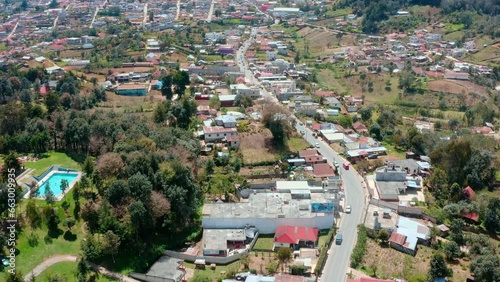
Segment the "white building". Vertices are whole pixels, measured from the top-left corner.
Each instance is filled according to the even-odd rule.
[[[232,84],[231,86],[230,84],[231,93],[234,95],[250,96],[252,99],[256,99],[260,97],[260,89],[257,87],[248,87],[247,85],[243,84]]]
[[[231,136],[237,136],[237,129],[235,128],[226,128],[219,126],[205,126],[203,129],[204,136],[206,141],[209,142],[213,141],[222,140],[226,137]]]
[[[282,17],[290,15],[296,15],[302,12],[300,10],[299,8],[293,8],[281,7],[279,8],[274,8],[273,12],[273,16],[276,17]]]
[[[253,226],[257,228],[261,234],[274,234],[278,226],[285,225],[299,226],[322,229],[330,229],[334,222],[334,200],[329,198],[329,194],[319,193],[313,193],[309,190],[295,190],[290,193],[254,193],[249,196],[248,202],[234,203],[209,203],[204,205],[203,214],[202,225],[204,229],[225,229],[244,228],[247,226]]]

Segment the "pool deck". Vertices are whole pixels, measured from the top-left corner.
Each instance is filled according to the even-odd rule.
[[[77,177],[72,181],[68,184],[68,188],[62,193],[59,195],[54,197],[56,201],[61,201],[64,197],[74,186],[78,181],[80,181],[83,174],[81,171],[71,170],[59,170],[59,168],[55,169],[54,169],[48,173],[37,183],[38,189],[54,174],[59,173],[65,173],[77,174]],[[31,190],[30,190],[22,197],[25,198],[30,198]],[[44,200],[46,198],[43,196],[39,196],[33,198],[36,199]]]

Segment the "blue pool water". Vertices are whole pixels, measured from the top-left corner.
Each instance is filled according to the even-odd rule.
[[[50,189],[56,197],[62,194],[61,188],[61,180],[65,179],[69,182],[67,183],[70,184],[77,178],[78,174],[72,173],[54,173],[40,186],[39,191],[40,191],[39,196],[43,196],[45,195],[46,187],[47,183],[49,183],[49,187]]]

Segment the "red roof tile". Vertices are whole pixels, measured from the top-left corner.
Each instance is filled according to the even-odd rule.
[[[310,156],[314,156],[318,155],[318,153],[316,149],[309,149],[301,151],[300,150],[299,155],[302,159],[303,158]]]
[[[398,233],[397,232],[393,232],[390,237],[389,242],[391,242],[395,243],[399,245],[404,245],[404,244],[406,240],[406,236]]]
[[[464,188],[463,192],[465,196],[469,199],[473,199],[475,197],[475,193],[473,189],[469,186],[465,187],[467,188]]]
[[[318,240],[318,236],[319,230],[315,228],[311,228],[294,226],[279,226],[276,231],[274,238],[274,242],[282,243],[297,244],[301,241],[312,241],[314,242]]]
[[[332,167],[327,163],[320,163],[316,164],[313,164],[313,172],[316,177],[325,177],[334,176],[335,174],[335,173]]]

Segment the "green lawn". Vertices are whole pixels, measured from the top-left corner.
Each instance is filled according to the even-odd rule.
[[[331,229],[324,229],[320,230],[318,242],[318,248],[321,247],[322,247],[328,244],[327,240],[328,238],[328,234],[330,230]]]
[[[42,227],[38,229],[33,229],[29,227],[24,227],[20,232],[17,238],[17,245],[18,253],[16,257],[17,268],[22,274],[26,274],[37,265],[52,255],[63,254],[69,254],[78,255],[80,252],[80,243],[83,237],[84,233],[83,221],[77,221],[72,230],[73,235],[65,238],[64,234],[68,229],[61,224],[66,218],[65,211],[61,208],[56,212],[61,222],[59,225],[60,231],[60,235],[52,239],[52,242],[45,242],[44,238],[46,237],[48,231],[46,225],[42,223]],[[71,191],[62,199],[67,201],[70,205],[68,211],[71,216],[75,205]],[[28,244],[28,239],[31,234],[35,234],[39,245],[33,247]],[[25,207],[27,202],[26,200],[19,203],[17,212],[19,216],[24,213]],[[47,205],[44,200],[32,200],[35,201],[41,213],[43,207]],[[5,281],[5,273],[0,271],[0,281]],[[54,207],[60,207],[63,201],[54,202]]]
[[[393,145],[383,141],[382,144],[387,150],[387,155],[390,155],[399,159],[405,159],[406,153],[407,152],[397,150]]]
[[[77,262],[61,262],[56,264],[55,264],[44,271],[35,279],[38,281],[47,281],[50,275],[56,274],[60,277],[64,277],[64,281],[69,282],[77,282],[78,280],[76,276],[77,270]],[[100,274],[98,279],[95,281],[100,282],[119,281]]]
[[[184,262],[184,266],[187,268],[195,269],[194,274],[195,272],[195,276],[199,276],[206,277],[210,279],[209,281],[220,281],[217,279],[221,278],[225,278],[225,274],[221,274],[221,270],[225,273],[233,272],[237,272],[240,268],[241,264],[239,261],[236,261],[232,263],[224,266],[222,265],[217,265],[215,269],[215,270],[210,269],[210,267],[208,264],[204,270],[196,269],[194,263],[192,263]]]
[[[288,148],[290,152],[294,153],[303,150],[307,149],[310,145],[301,137],[291,137],[287,142]]]
[[[80,169],[79,163],[73,158],[64,153],[56,152],[52,152],[43,155],[38,161],[34,162],[25,162],[24,165],[29,168],[35,169],[34,174],[38,176],[40,175],[52,165],[58,165],[65,168],[76,169]],[[80,161],[82,160],[77,160]]]
[[[274,240],[274,234],[260,234],[258,238],[256,244],[254,245],[254,249],[257,250],[273,250]]]

